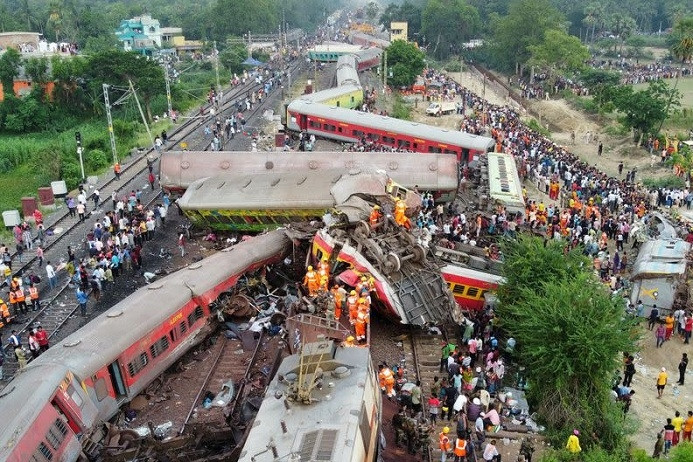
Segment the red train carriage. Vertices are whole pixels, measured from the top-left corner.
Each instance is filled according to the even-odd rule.
[[[221,295],[233,287],[241,275],[282,260],[290,247],[290,239],[281,231],[275,231],[238,244],[229,250],[214,255],[140,289],[61,342],[51,347],[11,381],[0,395],[0,413],[3,417],[3,424],[0,428],[0,460],[16,462],[35,461],[77,461],[91,429],[113,416],[122,404],[128,402],[204,337],[209,328],[210,305]]]
[[[480,310],[484,308],[484,296],[487,292],[496,290],[500,284],[504,283],[504,278],[498,275],[469,268],[452,264],[448,264],[441,269],[442,275],[459,306],[465,310]]]
[[[455,154],[460,161],[470,161],[474,156],[491,152],[495,144],[492,138],[460,132],[364,112],[323,105],[298,99],[289,104],[287,108],[287,129],[294,131],[302,131],[322,137],[345,142],[358,142],[363,139],[394,148],[423,153],[444,153]]]

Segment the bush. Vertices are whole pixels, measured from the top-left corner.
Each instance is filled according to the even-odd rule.
[[[661,178],[643,178],[642,183],[647,187],[653,189],[666,188],[681,189],[685,188],[685,181],[681,178],[673,175]]]
[[[627,136],[630,130],[626,127],[620,124],[612,124],[607,126],[604,130],[607,135],[612,136]]]
[[[539,122],[535,119],[530,119],[527,125],[530,129],[546,137],[550,137],[551,133],[549,129],[539,124]]]
[[[393,106],[392,117],[399,119],[406,120],[411,120],[411,111],[410,107],[406,104],[401,95],[397,94],[395,97],[394,105]]]
[[[90,173],[95,173],[104,168],[110,166],[110,158],[108,154],[102,150],[98,149],[94,149],[85,151],[85,155],[84,159],[85,165],[85,169]]]
[[[460,72],[462,68],[460,61],[449,61],[443,67],[445,71],[450,72]]]

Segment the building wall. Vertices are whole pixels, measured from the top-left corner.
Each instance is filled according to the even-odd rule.
[[[32,88],[32,85],[30,81],[22,79],[23,80],[15,80],[13,86],[14,93],[17,97],[30,92]],[[54,82],[51,81],[44,84],[44,89],[46,94],[51,98],[53,93],[54,87]],[[3,87],[1,82],[0,84],[0,102],[4,101],[4,92]]]
[[[39,38],[41,34],[32,32],[8,32],[6,33],[0,33],[0,48],[9,48],[7,47],[17,48],[21,44],[32,44],[38,50]]]
[[[390,41],[399,40],[403,40],[408,41],[408,22],[391,22],[390,29]]]

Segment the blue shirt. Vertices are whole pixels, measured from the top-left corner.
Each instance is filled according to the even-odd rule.
[[[83,291],[81,290],[77,290],[76,292],[76,296],[79,304],[86,304],[88,299],[88,295]]]

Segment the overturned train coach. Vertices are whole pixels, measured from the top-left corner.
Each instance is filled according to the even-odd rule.
[[[291,241],[282,231],[275,231],[240,243],[140,289],[35,359],[7,385],[0,396],[0,411],[3,421],[0,431],[0,460],[14,462],[37,461],[77,461],[89,440],[90,431],[117,413],[121,405],[128,402],[210,332],[209,318],[218,297],[233,288],[242,275],[281,261],[289,252]]]

